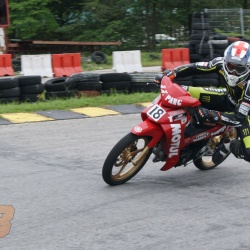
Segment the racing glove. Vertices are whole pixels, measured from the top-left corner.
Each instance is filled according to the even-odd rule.
[[[174,70],[168,69],[167,69],[162,73],[167,76],[172,80],[175,78],[175,74]]]
[[[196,109],[195,116],[197,118],[198,122],[202,123],[202,124],[206,122],[211,123],[217,123],[221,122],[221,117],[220,112],[214,110],[210,110],[202,107],[199,107]]]
[[[164,75],[168,76],[171,80],[173,80],[175,76],[175,74],[173,70],[168,69],[164,71],[163,74],[158,74],[155,76],[154,83],[158,86],[160,86],[161,82],[162,79]]]

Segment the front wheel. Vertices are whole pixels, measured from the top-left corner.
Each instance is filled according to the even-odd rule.
[[[103,180],[108,184],[112,186],[117,185],[124,184],[138,173],[146,163],[152,152],[152,149],[147,147],[147,146],[151,139],[150,137],[140,136],[135,135],[131,133],[129,133],[118,142],[113,148],[110,152],[105,161],[103,166],[102,173]]]

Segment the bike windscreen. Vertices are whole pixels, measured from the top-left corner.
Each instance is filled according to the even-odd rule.
[[[189,93],[179,85],[172,82],[169,77],[165,76],[164,76],[161,82],[161,94],[162,104],[167,107],[175,108],[186,107],[195,107],[200,105],[200,101],[198,99],[191,97]]]

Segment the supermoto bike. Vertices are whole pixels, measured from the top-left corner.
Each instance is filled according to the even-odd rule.
[[[221,124],[199,124],[197,117],[195,115],[195,108],[201,104],[199,100],[194,98],[181,86],[172,82],[169,77],[164,76],[161,82],[161,93],[152,103],[141,112],[142,122],[132,128],[130,132],[119,141],[112,149],[105,160],[102,171],[102,176],[105,182],[112,186],[126,183],[140,171],[146,163],[153,152],[154,155],[153,162],[157,162],[161,161],[165,163],[160,170],[165,171],[173,167],[184,166],[192,162],[199,170],[209,170],[215,168],[220,164],[228,157],[230,153],[217,164],[212,161],[212,157],[216,149],[222,138],[229,137],[230,139],[237,138],[237,132],[235,128]]]

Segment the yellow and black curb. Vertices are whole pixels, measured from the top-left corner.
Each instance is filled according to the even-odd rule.
[[[61,120],[74,119],[88,118],[93,117],[97,117],[111,115],[117,115],[128,114],[139,113],[146,107],[151,103],[137,103],[139,104],[119,105],[100,107],[92,107],[78,108],[67,110],[59,110],[39,111],[30,113],[26,112],[0,114],[0,125],[16,124],[36,122],[49,121]]]

